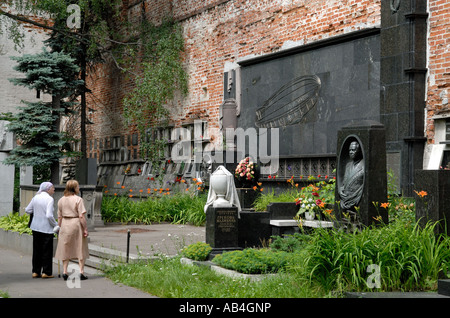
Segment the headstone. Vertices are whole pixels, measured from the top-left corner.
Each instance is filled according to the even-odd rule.
[[[337,174],[335,198],[335,211],[341,225],[350,227],[357,226],[368,226],[373,224],[388,223],[388,214],[386,209],[379,206],[387,201],[387,186],[385,129],[383,125],[377,122],[371,121],[362,121],[342,128],[338,133],[337,166]]]
[[[239,249],[238,244],[238,220],[241,209],[234,183],[233,175],[223,166],[219,166],[210,177],[210,186],[207,201],[204,208],[206,215],[206,241],[213,249],[210,258],[227,250],[232,250]]]
[[[14,145],[14,134],[7,130],[8,121],[0,121],[0,188],[0,216],[5,216],[13,212],[14,179],[15,169],[14,165],[4,165],[3,162],[9,155],[9,152],[13,149]]]
[[[415,187],[417,192],[415,193],[416,203],[416,219],[421,226],[425,226],[427,222],[440,222],[435,228],[436,234],[445,233],[450,236],[450,170],[415,170]]]
[[[211,256],[212,257],[225,251],[240,249],[238,239],[238,207],[218,207],[208,206],[206,213],[206,232],[205,241],[212,247]]]

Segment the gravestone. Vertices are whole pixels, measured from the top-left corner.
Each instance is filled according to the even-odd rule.
[[[15,169],[14,165],[4,165],[3,162],[9,155],[9,152],[13,149],[14,145],[14,134],[7,130],[8,121],[0,121],[0,180],[1,178],[0,187],[0,216],[5,216],[13,212],[14,179]]]
[[[425,226],[428,221],[434,223],[439,221],[439,224],[435,228],[435,234],[445,233],[450,236],[450,170],[415,170],[415,187],[417,191],[415,195],[416,201],[416,219],[421,226]]]
[[[366,226],[388,222],[388,210],[379,206],[387,201],[387,187],[385,129],[383,125],[374,121],[362,121],[347,126],[338,131],[337,167],[335,199],[335,212],[338,217],[340,225],[345,227]]]
[[[218,254],[228,251],[239,249],[238,234],[238,207],[217,207],[209,206],[206,211],[206,232],[205,241],[212,247],[211,258]]]

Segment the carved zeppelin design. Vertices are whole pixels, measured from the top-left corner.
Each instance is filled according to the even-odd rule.
[[[261,107],[256,110],[256,126],[262,128],[268,128],[283,127],[299,123],[316,104],[318,99],[318,95],[321,87],[321,82],[318,76],[315,75],[311,76],[304,76],[296,78],[283,86],[270,97]]]

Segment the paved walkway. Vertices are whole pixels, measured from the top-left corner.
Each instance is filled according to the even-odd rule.
[[[122,285],[113,283],[96,270],[86,268],[85,271],[89,279],[84,281],[71,280],[68,285],[62,278],[58,278],[58,265],[54,262],[53,274],[56,278],[46,279],[32,279],[31,274],[31,255],[25,255],[9,248],[0,247],[0,291],[7,292],[10,298],[50,298],[54,297],[65,298],[150,298],[154,296],[136,289]],[[160,253],[174,256],[181,247],[198,241],[204,241],[205,227],[199,227],[180,225],[156,224],[147,226],[139,225],[108,225],[104,227],[100,227],[90,233],[90,243],[98,246],[117,249],[126,253],[127,239],[127,232],[130,228],[130,253],[137,254],[137,246],[142,255],[148,256]]]

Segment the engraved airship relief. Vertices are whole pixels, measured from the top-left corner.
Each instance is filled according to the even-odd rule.
[[[262,128],[267,128],[284,127],[297,124],[316,106],[321,85],[320,77],[313,75],[311,76],[304,76],[298,77],[285,84],[279,89],[260,107],[256,111],[256,126]]]

